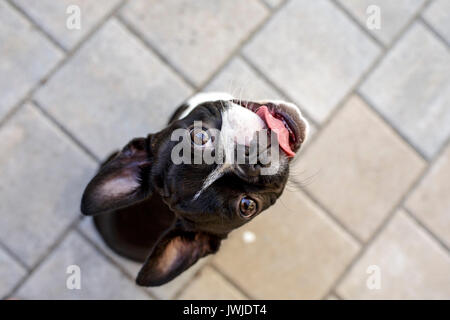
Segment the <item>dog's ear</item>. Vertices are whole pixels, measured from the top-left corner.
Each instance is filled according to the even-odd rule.
[[[137,284],[143,286],[158,286],[166,283],[174,278],[194,264],[199,259],[209,254],[215,253],[219,248],[221,239],[215,236],[199,232],[188,232],[175,230],[171,231],[162,238],[155,247],[147,258],[136,279]]]
[[[151,195],[151,189],[148,183],[148,179],[143,177],[149,173],[150,167],[149,151],[147,149],[147,140],[144,138],[136,138],[131,141],[119,152],[105,163],[95,177],[90,182],[87,186],[84,192],[81,203],[81,210],[84,215],[94,215],[125,207],[131,205],[144,199]]]

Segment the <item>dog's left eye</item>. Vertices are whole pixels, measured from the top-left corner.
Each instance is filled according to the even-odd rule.
[[[195,145],[202,146],[206,145],[211,139],[211,138],[207,131],[203,130],[204,129],[193,128],[190,132],[191,140]]]
[[[252,199],[248,197],[243,197],[240,201],[239,208],[240,212],[243,217],[248,218],[255,214],[257,211],[257,206],[256,202]]]

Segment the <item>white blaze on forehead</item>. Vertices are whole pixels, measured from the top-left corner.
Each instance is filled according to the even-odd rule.
[[[180,115],[179,119],[181,119],[185,117],[194,109],[199,105],[205,102],[210,102],[222,100],[223,101],[229,101],[234,99],[235,98],[231,95],[227,93],[223,92],[210,92],[206,93],[199,93],[191,97],[186,103],[188,105],[187,109],[183,111],[184,112]]]
[[[255,113],[239,105],[229,102],[228,102],[221,114],[222,120],[222,126],[220,132],[220,138],[225,156],[225,161],[223,164],[219,164],[208,176],[205,180],[200,190],[194,195],[194,200],[196,200],[204,190],[210,186],[227,172],[232,169],[232,164],[234,160],[235,146],[237,144],[249,145],[252,139],[256,137],[256,132],[266,128],[265,122]]]

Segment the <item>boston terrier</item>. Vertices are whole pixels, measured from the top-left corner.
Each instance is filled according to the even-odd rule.
[[[103,164],[85,189],[81,203],[81,210],[84,215],[93,216],[96,228],[108,246],[118,254],[143,264],[136,281],[139,286],[159,286],[173,279],[205,256],[217,252],[221,243],[231,231],[250,221],[273,204],[281,194],[287,182],[290,162],[303,144],[308,134],[308,124],[295,104],[282,101],[247,101],[239,100],[226,93],[201,93],[194,96],[176,110],[166,128],[156,133],[131,140],[122,150],[111,155]]]

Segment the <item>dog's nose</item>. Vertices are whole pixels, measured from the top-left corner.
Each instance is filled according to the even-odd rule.
[[[247,165],[246,172],[247,175],[250,176],[254,177],[259,175],[261,171],[261,167],[260,164],[249,164],[251,165]]]
[[[242,176],[244,179],[250,177],[255,177],[259,175],[261,170],[261,166],[258,164],[240,164],[242,165],[237,165],[236,168],[240,176]]]
[[[270,164],[266,165],[263,164],[258,161],[256,164],[242,164],[236,165],[236,168],[239,174],[244,177],[255,177],[260,175],[261,174],[261,170],[262,168],[270,166]]]

